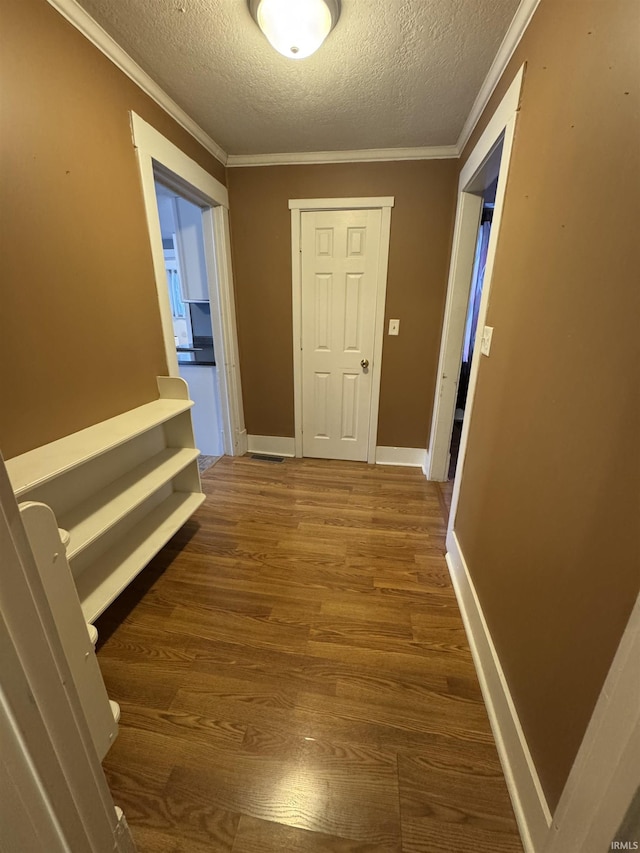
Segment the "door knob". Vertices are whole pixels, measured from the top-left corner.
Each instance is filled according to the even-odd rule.
[[[361,367],[366,370],[369,366],[369,360],[367,359],[362,359],[360,363],[361,363]]]

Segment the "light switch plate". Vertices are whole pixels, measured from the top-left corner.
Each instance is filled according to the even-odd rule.
[[[388,335],[399,335],[399,319],[389,319],[389,328]]]
[[[488,357],[490,353],[493,331],[494,331],[493,327],[487,326],[485,324],[483,331],[481,343],[481,353]]]

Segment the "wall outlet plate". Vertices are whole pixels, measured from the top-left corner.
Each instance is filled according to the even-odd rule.
[[[481,344],[481,353],[488,357],[490,354],[491,345],[494,328],[489,326],[485,325],[483,329]]]

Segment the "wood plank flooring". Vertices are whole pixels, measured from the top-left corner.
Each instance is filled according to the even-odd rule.
[[[202,476],[208,501],[101,618],[98,657],[110,696],[121,704],[120,734],[104,763],[115,802],[123,808],[141,853],[436,853],[521,853],[522,848],[444,557],[446,495],[417,470],[318,460],[288,460],[279,464],[243,458],[224,458]]]

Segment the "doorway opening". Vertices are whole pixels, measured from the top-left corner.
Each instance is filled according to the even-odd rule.
[[[186,378],[191,398],[196,401],[193,420],[197,447],[208,455],[242,455],[248,450],[242,399],[229,228],[228,193],[227,188],[132,111],[131,118],[134,144],[140,172],[168,372],[170,376]]]
[[[492,226],[502,144],[493,155],[498,172],[489,185],[481,193],[482,202],[480,220],[477,234],[464,331],[462,352],[453,424],[449,450],[448,481],[454,480],[457,465],[470,381],[472,361],[477,342],[478,322],[487,262],[489,242]],[[493,170],[487,170],[482,182],[488,181]]]
[[[220,392],[217,371],[210,300],[202,223],[202,209],[177,192],[155,179],[155,189],[158,211],[179,374],[187,383],[194,406],[192,410],[193,425],[196,444],[201,453],[200,468],[202,472],[224,454],[224,434],[222,426]]]
[[[494,263],[524,75],[522,65],[466,161],[459,176],[457,204],[435,396],[426,468],[428,479],[445,484],[450,474],[455,474],[452,485],[445,488],[451,493],[446,547],[453,548],[457,508],[464,472],[464,464],[475,391],[481,358],[490,357],[492,329],[485,325]],[[489,228],[483,228],[483,209],[488,208],[484,218],[488,222],[491,203],[493,207]],[[457,408],[460,427],[453,435]],[[451,457],[457,450],[457,459],[452,463]]]

